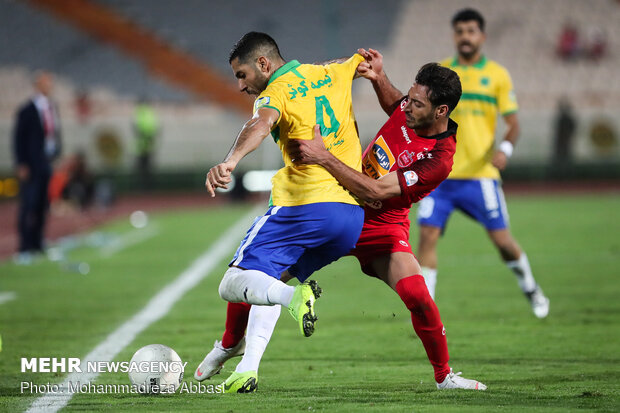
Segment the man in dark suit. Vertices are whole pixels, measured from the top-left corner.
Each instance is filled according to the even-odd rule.
[[[34,84],[36,92],[35,96],[23,105],[17,112],[14,134],[14,152],[17,176],[20,182],[20,203],[18,221],[18,227],[20,239],[19,250],[16,261],[21,264],[29,264],[34,254],[43,252],[43,245],[45,218],[48,205],[48,186],[52,171],[52,162],[60,153],[61,144],[60,137],[60,127],[58,113],[50,97],[53,85],[53,79],[50,73],[40,72],[35,78]]]

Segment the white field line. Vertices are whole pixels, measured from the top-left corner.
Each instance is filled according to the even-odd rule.
[[[0,292],[0,304],[4,304],[5,303],[13,300],[16,299],[17,296],[15,292]]]
[[[110,243],[101,248],[101,256],[108,257],[126,248],[137,244],[155,236],[159,233],[159,228],[156,226],[150,225],[142,229],[135,229],[115,239]]]
[[[81,367],[82,373],[70,373],[59,387],[59,393],[46,393],[34,401],[27,412],[57,412],[68,404],[73,395],[68,391],[70,383],[77,383],[86,384],[94,380],[98,376],[98,372],[87,372],[87,362],[104,361],[109,362],[144,330],[153,323],[165,316],[179,299],[207,276],[213,269],[240,241],[251,221],[260,210],[264,210],[264,205],[254,209],[240,220],[217,240],[207,251],[196,260],[181,274],[150,300],[146,306],[114,331],[81,360]]]

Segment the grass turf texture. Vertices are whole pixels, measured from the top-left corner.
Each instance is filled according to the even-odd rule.
[[[413,332],[408,313],[394,292],[380,282],[362,275],[355,259],[348,257],[320,271],[316,276],[325,291],[316,308],[320,319],[315,335],[308,339],[301,337],[294,322],[284,310],[259,372],[259,393],[247,395],[176,394],[162,397],[120,394],[76,394],[69,403],[68,410],[193,411],[199,409],[231,412],[292,410],[367,411],[559,411],[591,409],[614,412],[620,404],[617,344],[620,338],[618,326],[620,284],[617,267],[620,262],[619,220],[620,196],[595,196],[511,197],[509,202],[513,232],[528,254],[536,277],[551,300],[551,312],[547,320],[536,320],[509,270],[502,264],[480,226],[456,213],[439,245],[439,279],[436,298],[447,331],[452,368],[489,385],[487,392],[437,391],[423,347]],[[0,410],[19,411],[28,407],[36,395],[20,394],[20,381],[61,382],[64,374],[20,373],[20,357],[83,357],[117,327],[144,306],[164,285],[175,278],[237,219],[250,209],[241,207],[161,214],[151,217],[160,229],[159,235],[104,259],[96,249],[84,248],[71,252],[71,259],[88,261],[92,271],[87,275],[63,272],[56,263],[42,262],[29,267],[17,267],[10,263],[0,264],[1,290],[17,292],[17,299],[0,305],[0,332],[4,341],[0,359]],[[184,380],[193,382],[193,370],[223,331],[225,304],[217,295],[217,286],[226,266],[226,257],[215,271],[179,301],[168,315],[148,328],[115,358],[127,362],[138,348],[154,342],[169,345],[188,363]],[[128,384],[126,373],[102,373],[93,384]],[[202,383],[219,384],[233,371],[237,359],[232,359],[216,379]],[[102,229],[106,231],[130,231],[129,223],[125,219]],[[415,229],[411,242],[417,244]]]

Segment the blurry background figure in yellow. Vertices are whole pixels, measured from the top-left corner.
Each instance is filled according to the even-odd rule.
[[[141,98],[135,110],[133,127],[136,140],[136,169],[138,176],[138,182],[141,190],[146,190],[152,188],[152,157],[155,146],[157,136],[160,130],[159,121],[155,112],[149,101],[145,98]]]

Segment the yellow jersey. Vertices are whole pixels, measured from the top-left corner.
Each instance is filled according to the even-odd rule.
[[[493,61],[483,56],[480,61],[475,64],[466,66],[460,65],[456,57],[444,60],[440,64],[455,71],[460,77],[463,92],[460,101],[450,116],[458,125],[456,152],[454,156],[454,165],[448,179],[470,179],[485,178],[500,179],[500,173],[491,163],[495,145],[495,130],[498,113],[503,116],[516,112],[518,107],[510,75],[504,67]]]
[[[254,112],[263,107],[268,107],[279,111],[279,117],[272,130],[272,136],[282,152],[284,167],[278,171],[272,179],[272,205],[281,206],[294,206],[322,202],[338,202],[350,204],[359,204],[356,198],[348,191],[323,167],[316,165],[294,165],[285,147],[289,139],[312,139],[314,125],[319,124],[325,145],[331,153],[348,166],[361,172],[361,147],[352,107],[351,86],[358,64],[365,59],[360,55],[356,54],[342,63],[334,63],[326,65],[301,64],[294,59],[276,70],[270,78],[267,87],[254,102]]]

